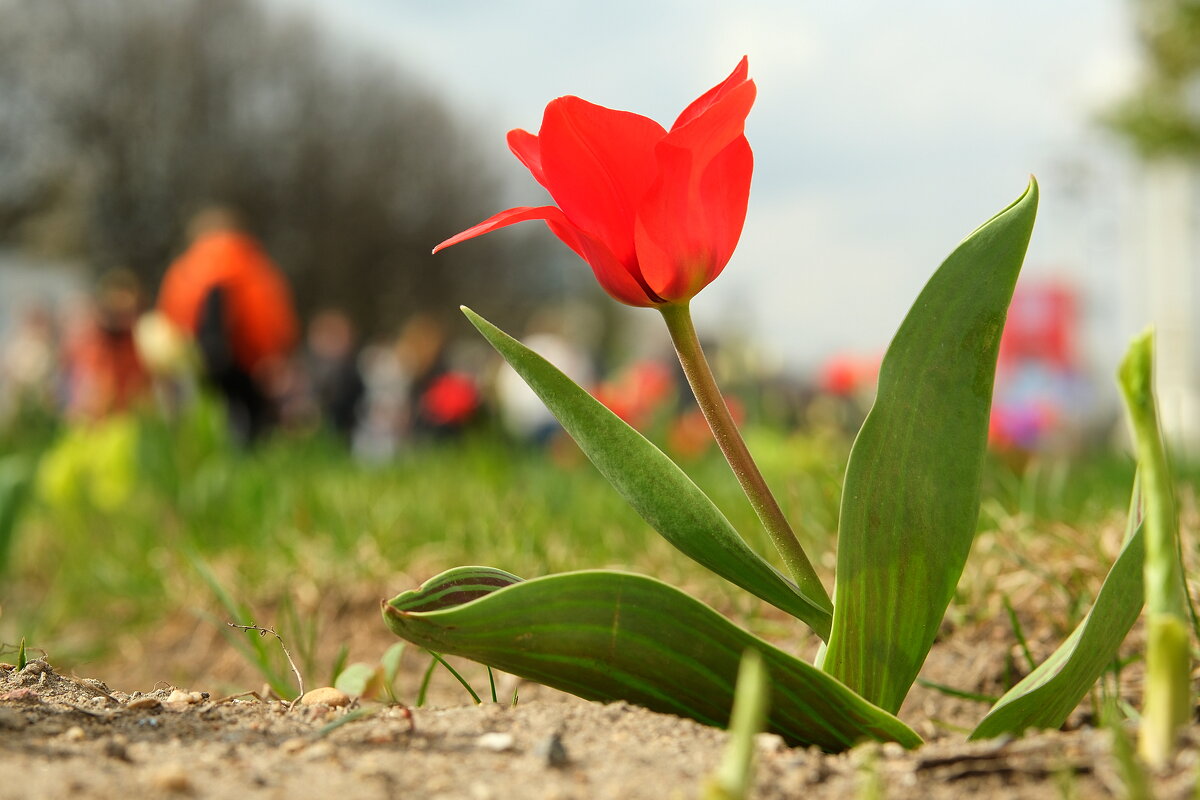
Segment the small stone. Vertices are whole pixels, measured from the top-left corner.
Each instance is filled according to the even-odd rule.
[[[14,702],[36,704],[41,702],[40,696],[30,688],[26,687],[13,690],[0,695],[0,701]]]
[[[124,762],[131,763],[132,761],[126,749],[126,740],[118,735],[105,742],[104,747],[104,753],[107,757]]]
[[[47,662],[41,659],[35,659],[27,662],[22,672],[24,674],[31,674],[38,675],[47,672],[52,672],[51,668]]]
[[[86,734],[81,726],[70,726],[62,735],[64,740],[71,742],[78,742],[83,740],[86,738]]]
[[[509,733],[499,732],[491,732],[483,734],[476,739],[476,746],[482,749],[489,750],[495,752],[503,752],[513,749],[515,742],[513,735]]]
[[[0,729],[18,730],[24,728],[28,724],[28,720],[18,711],[14,709],[5,707],[0,707]]]
[[[186,794],[192,792],[192,785],[188,773],[181,765],[169,765],[156,770],[151,777],[152,784],[161,791],[178,794]]]
[[[554,768],[560,768],[566,766],[570,760],[560,734],[553,733],[539,744],[536,750],[538,756],[545,759],[547,766]]]
[[[187,692],[177,689],[173,689],[167,698],[165,702],[170,705],[190,705],[198,701],[192,698],[194,693]]]
[[[758,752],[766,754],[769,753],[779,753],[787,750],[787,745],[783,738],[777,734],[763,732],[755,735],[755,745]]]
[[[305,748],[309,742],[302,738],[290,738],[281,743],[280,748],[284,753],[291,754],[297,753]]]
[[[894,760],[904,757],[908,752],[902,745],[897,742],[885,742],[882,746],[882,752],[885,759]]]
[[[335,747],[329,742],[323,740],[312,745],[305,750],[303,756],[307,760],[314,761],[332,757],[335,753]]]
[[[145,695],[132,699],[128,702],[126,707],[131,710],[152,709],[157,708],[161,705],[161,701],[156,697],[152,695]]]
[[[333,687],[321,687],[307,692],[301,699],[300,704],[304,706],[323,705],[331,707],[341,707],[349,705],[351,701],[349,696],[343,692]]]

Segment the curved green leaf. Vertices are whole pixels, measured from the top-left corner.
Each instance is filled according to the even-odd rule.
[[[1138,488],[1135,483],[1125,544],[1110,570],[1090,611],[1054,653],[997,701],[969,737],[974,740],[995,737],[1006,733],[1019,734],[1028,728],[1050,729],[1060,727],[1115,657],[1121,644],[1140,614],[1143,603],[1143,567],[1145,551],[1141,524],[1137,514]]]
[[[998,346],[1011,297],[1032,231],[1039,196],[1033,180],[1020,198],[965,239],[929,280],[896,334],[882,363],[876,400],[856,439],[848,464],[841,509],[833,627],[823,668],[871,701],[890,711],[898,709],[925,659],[960,576],[976,529],[980,497],[980,485]]]
[[[463,313],[531,387],[604,476],[655,530],[682,552],[724,578],[807,623],[823,640],[829,636],[832,610],[824,600],[807,597],[799,588],[749,547],[725,517],[695,483],[660,450],[540,356],[465,307]]]
[[[404,611],[413,593],[402,594],[382,608],[387,625],[400,637],[433,651],[461,656],[593,700],[623,700],[721,727],[729,720],[740,658],[748,647],[758,650],[771,677],[771,695],[768,728],[795,745],[816,745],[830,751],[842,751],[862,739],[892,740],[913,748],[922,742],[917,734],[892,715],[868,703],[832,677],[745,632],[704,604],[654,578],[613,571],[582,571],[533,579],[505,587],[459,607],[429,612]]]
[[[506,586],[521,582],[521,578],[506,571],[486,566],[461,566],[446,571],[426,581],[417,589],[404,592],[389,602],[400,611],[426,612],[462,605]]]

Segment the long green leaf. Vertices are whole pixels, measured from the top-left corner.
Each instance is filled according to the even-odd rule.
[[[899,708],[926,657],[965,563],[977,524],[981,477],[998,345],[1012,293],[1029,242],[1037,206],[1037,185],[1032,180],[1024,195],[965,239],[929,280],[896,334],[882,363],[876,400],[857,437],[849,460],[842,498],[833,628],[823,668],[871,701],[892,712]]]
[[[1143,581],[1144,543],[1138,506],[1139,490],[1135,482],[1125,543],[1103,584],[1090,611],[1065,641],[1038,667],[1000,698],[972,733],[970,739],[985,739],[1009,733],[1018,735],[1028,728],[1051,729],[1060,727],[1115,657],[1121,644],[1140,614],[1143,603]]]
[[[749,547],[726,518],[686,474],[660,450],[540,356],[465,307],[462,312],[532,388],[605,477],[655,530],[682,552],[724,578],[807,623],[823,640],[829,636],[832,608],[807,595]]]
[[[533,579],[505,587],[458,607],[430,612],[403,611],[413,603],[409,592],[384,605],[384,619],[398,636],[436,652],[461,656],[593,700],[623,700],[721,727],[729,719],[740,658],[747,648],[759,650],[771,679],[771,709],[767,726],[793,744],[816,745],[830,751],[842,751],[862,739],[892,740],[913,748],[921,742],[919,736],[892,715],[868,703],[832,677],[738,628],[711,608],[654,578],[614,571],[582,571]]]

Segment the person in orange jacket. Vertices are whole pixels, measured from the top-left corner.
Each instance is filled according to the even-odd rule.
[[[235,214],[226,208],[214,207],[200,212],[189,225],[190,247],[166,270],[158,297],[158,309],[181,329],[191,334],[199,347],[206,379],[224,399],[235,436],[245,445],[254,441],[276,421],[280,383],[287,372],[287,360],[297,342],[299,328],[288,282],[254,238],[243,232]]]

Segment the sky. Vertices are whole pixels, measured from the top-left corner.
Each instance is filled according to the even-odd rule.
[[[756,164],[748,216],[739,249],[721,277],[692,303],[701,331],[742,330],[789,367],[812,368],[832,352],[881,353],[928,276],[963,237],[1023,192],[1031,173],[1039,178],[1042,202],[1022,281],[1066,278],[1078,286],[1085,304],[1085,353],[1101,373],[1110,373],[1129,334],[1143,327],[1126,301],[1131,247],[1129,198],[1137,176],[1128,154],[1094,124],[1096,113],[1132,85],[1138,61],[1126,4],[1118,0],[1008,0],[821,3],[790,0],[611,0],[602,4],[551,0],[340,0],[272,0],[276,5],[313,14],[330,30],[357,46],[376,49],[425,82],[477,130],[481,144],[509,180],[511,204],[541,204],[545,195],[505,148],[504,133],[512,127],[536,130],[546,101],[566,93],[669,123],[690,100],[725,77],[744,53],[759,93],[746,127]]]

